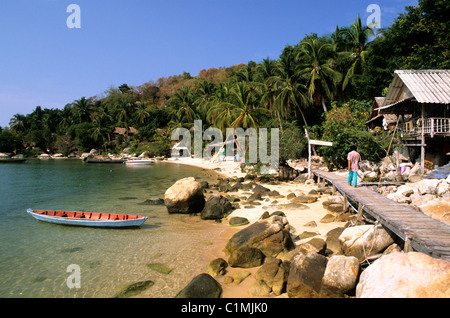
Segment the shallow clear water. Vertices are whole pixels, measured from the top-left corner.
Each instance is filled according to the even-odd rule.
[[[141,204],[151,196],[163,197],[164,193],[176,180],[193,175],[200,180],[215,181],[216,177],[208,171],[199,168],[168,163],[157,163],[150,166],[130,167],[120,164],[86,164],[78,160],[28,160],[24,164],[0,164],[0,284],[0,297],[112,297],[125,285],[144,280],[151,280],[156,283],[139,296],[144,297],[172,297],[204,268],[201,260],[210,248],[208,242],[217,224],[200,220],[198,216],[168,214],[165,207]],[[63,226],[38,221],[26,213],[26,208],[56,210],[93,211],[145,215],[149,218],[139,229],[107,229]],[[80,288],[69,288],[67,282],[71,274],[67,269],[72,263],[80,267]],[[148,263],[162,263],[174,269],[169,275],[160,274],[147,267]]]

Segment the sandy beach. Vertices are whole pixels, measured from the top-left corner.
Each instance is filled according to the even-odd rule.
[[[301,239],[303,233],[308,232],[308,234],[315,233],[315,237],[326,239],[326,234],[331,230],[338,227],[343,227],[346,222],[337,222],[323,223],[319,221],[329,213],[321,204],[329,195],[320,195],[315,203],[305,203],[310,208],[302,210],[280,207],[280,205],[290,203],[286,196],[291,193],[295,193],[297,196],[302,193],[307,195],[312,189],[317,189],[317,185],[291,182],[275,182],[278,184],[260,183],[265,187],[279,192],[281,197],[273,198],[264,198],[260,201],[260,205],[255,205],[249,208],[242,205],[237,209],[233,210],[231,214],[221,224],[221,230],[212,235],[211,240],[212,243],[210,253],[205,256],[205,264],[217,258],[222,258],[228,261],[228,257],[223,250],[230,238],[237,232],[243,229],[246,226],[237,226],[233,227],[228,224],[229,219],[236,216],[247,218],[251,224],[258,220],[264,212],[268,211],[270,213],[277,211],[283,211],[287,217],[291,230],[291,235],[295,244],[298,245],[311,239],[311,236]],[[248,291],[255,281],[254,275],[260,267],[250,268],[235,268],[228,266],[227,271],[224,276],[216,276],[215,278],[222,286],[223,290],[222,297],[227,298],[231,297],[240,298],[253,297]],[[242,173],[236,162],[222,162],[218,164],[211,163],[200,159],[183,158],[181,159],[170,159],[166,162],[196,166],[212,170],[225,178],[238,177],[244,177],[246,173]],[[245,270],[252,274],[239,284],[231,283],[227,283],[227,276],[231,276],[238,272]],[[241,197],[247,197],[251,192],[240,189],[236,192],[228,193],[220,193],[225,196],[230,195]],[[207,191],[206,197],[214,191]],[[287,297],[286,293],[277,297]]]

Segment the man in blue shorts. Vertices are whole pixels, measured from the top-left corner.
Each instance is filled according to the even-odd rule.
[[[348,154],[347,158],[348,162],[348,171],[349,169],[348,184],[353,185],[356,189],[357,183],[357,172],[359,169],[359,162],[361,161],[361,157],[359,153],[356,151],[357,147],[355,146],[351,146],[351,150]]]

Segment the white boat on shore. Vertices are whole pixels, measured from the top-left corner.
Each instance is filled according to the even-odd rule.
[[[125,161],[125,165],[129,166],[140,165],[148,165],[156,163],[154,159],[130,159]]]

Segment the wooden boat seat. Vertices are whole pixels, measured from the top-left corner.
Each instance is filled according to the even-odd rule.
[[[101,214],[102,213],[92,212],[89,218],[92,219],[96,220],[100,219]]]
[[[105,222],[105,220],[109,220],[111,215],[112,214],[106,213],[102,213],[104,214],[101,214],[100,220],[104,220]]]

